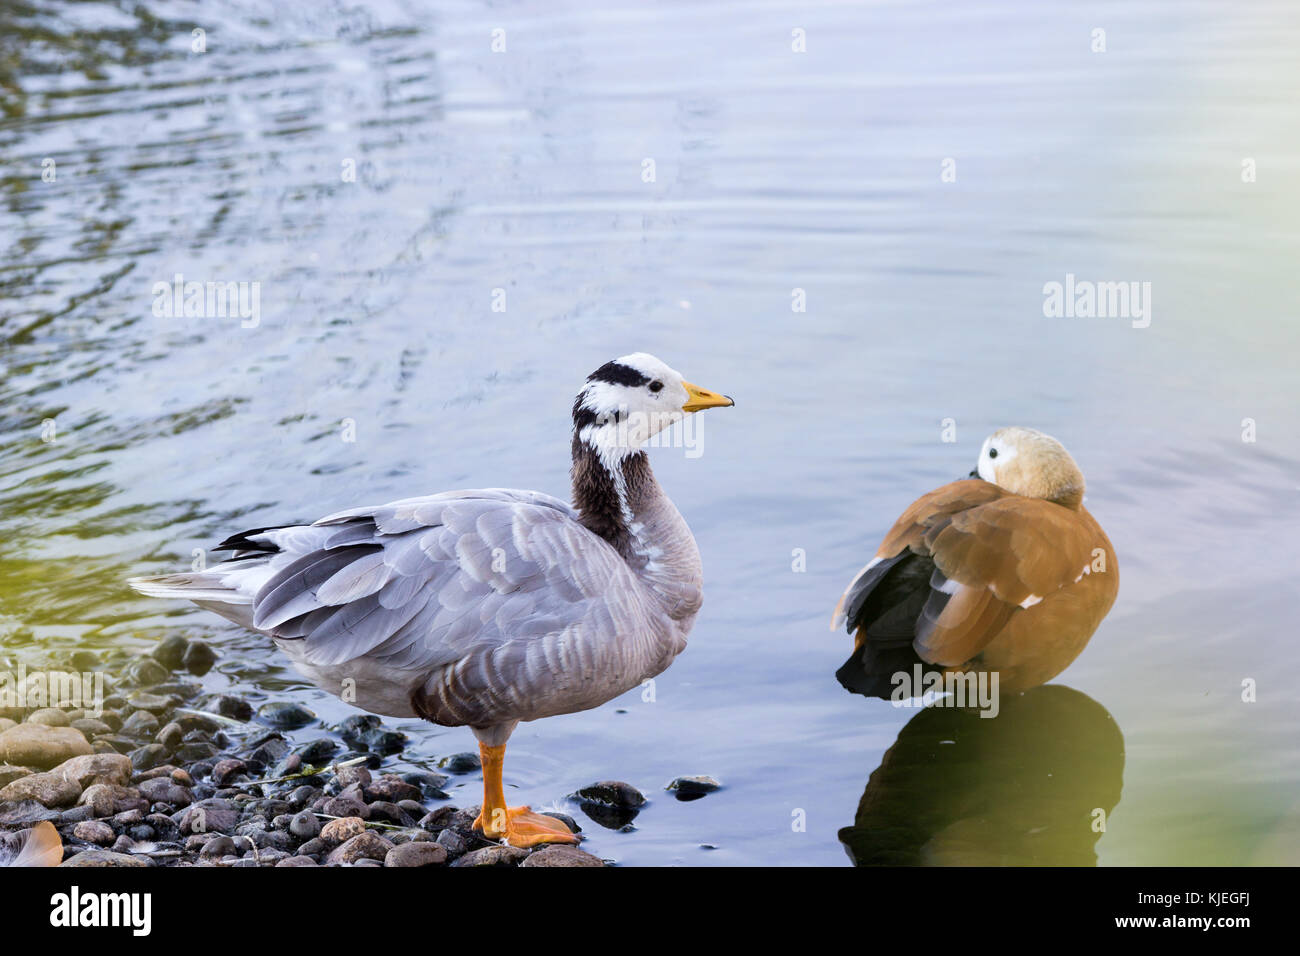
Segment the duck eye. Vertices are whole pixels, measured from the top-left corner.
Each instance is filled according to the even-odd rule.
[[[650,383],[649,387],[650,391],[656,393],[662,390],[664,386],[661,381],[656,380]]]
[[[991,448],[988,454],[990,459],[994,459],[998,457],[998,452],[996,448]]]

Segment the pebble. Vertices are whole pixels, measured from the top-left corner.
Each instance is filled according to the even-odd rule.
[[[111,826],[101,821],[95,820],[89,820],[74,824],[71,835],[75,839],[105,847],[111,845],[115,839],[115,834]]]
[[[506,845],[494,845],[468,852],[456,860],[452,865],[458,867],[476,867],[517,866],[529,856],[529,850]]]
[[[93,784],[84,790],[77,802],[81,805],[92,807],[95,817],[108,817],[132,809],[144,810],[148,808],[148,801],[141,797],[137,789],[113,784]]]
[[[162,803],[171,805],[176,810],[190,805],[193,801],[193,795],[189,790],[173,782],[170,775],[140,782],[138,786],[139,791],[143,797],[153,803]]]
[[[181,744],[185,733],[181,726],[176,722],[172,721],[161,728],[155,738],[156,742],[168,750],[174,750]]]
[[[597,802],[616,807],[629,808],[638,808],[645,804],[645,797],[635,787],[620,781],[601,781],[579,789],[574,796],[580,801]]]
[[[458,833],[451,829],[444,829],[438,836],[435,842],[445,848],[450,857],[458,857],[466,853],[468,849],[468,845],[465,839]]]
[[[674,792],[679,801],[688,801],[698,799],[709,793],[719,790],[722,784],[714,778],[703,774],[696,776],[682,776],[676,778],[666,785],[665,789]]]
[[[328,821],[320,830],[320,839],[332,846],[336,846],[364,832],[366,828],[363,820],[354,816],[348,816]]]
[[[481,761],[479,755],[468,752],[463,752],[444,757],[438,762],[438,766],[454,774],[462,774],[471,773],[481,770]]]
[[[188,639],[181,635],[174,634],[166,637],[151,652],[152,656],[169,671],[173,671],[179,668],[189,645]]]
[[[58,765],[56,771],[70,780],[75,780],[83,789],[99,782],[124,786],[131,780],[132,768],[129,758],[119,754],[94,754],[73,757]]]
[[[274,727],[284,729],[298,729],[316,721],[317,717],[315,713],[303,706],[292,702],[270,702],[261,706],[257,711],[257,716],[260,721]]]
[[[305,841],[320,834],[322,828],[319,820],[314,813],[303,811],[293,815],[288,825],[289,832]]]
[[[363,820],[369,818],[370,812],[368,807],[363,802],[342,797],[335,797],[325,801],[321,808],[321,812],[328,816],[335,817],[355,817]]]
[[[247,765],[243,760],[230,758],[218,761],[213,767],[211,773],[211,781],[215,786],[222,787],[242,776],[246,776]]]
[[[28,715],[27,722],[49,726],[59,727],[68,726],[70,722],[66,713],[61,709],[52,707],[36,709]]]
[[[348,863],[356,863],[363,859],[382,861],[393,848],[392,843],[375,833],[366,831],[351,838],[329,853],[326,862],[343,864]]]
[[[19,802],[25,800],[34,800],[46,807],[53,808],[74,805],[81,795],[82,789],[75,779],[68,779],[56,771],[32,774],[16,780],[0,790],[0,802]]]
[[[209,671],[217,659],[216,654],[208,644],[202,641],[196,640],[190,642],[182,659],[182,664],[187,671],[196,676],[202,676]]]
[[[606,865],[603,860],[574,846],[558,844],[550,844],[535,850],[519,865],[526,867],[602,867]]]
[[[60,864],[63,867],[147,867],[152,865],[151,861],[146,856],[135,856],[109,850],[89,850],[78,853]]]
[[[154,733],[159,726],[158,718],[146,710],[136,710],[123,722],[120,728],[121,733],[130,736],[142,736]]]
[[[55,767],[72,757],[92,754],[93,750],[83,734],[72,728],[27,723],[16,725],[0,733],[0,761],[11,764],[46,769]]]
[[[384,858],[384,867],[414,867],[443,865],[447,862],[449,854],[446,848],[436,843],[428,842],[407,842],[390,849]]]

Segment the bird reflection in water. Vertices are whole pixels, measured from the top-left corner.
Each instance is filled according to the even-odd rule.
[[[997,718],[980,718],[978,711],[939,706],[927,707],[908,722],[869,779],[852,825],[837,834],[855,865],[1096,865],[1096,845],[1121,794],[1124,759],[1123,734],[1107,710],[1087,695],[1064,686],[1049,684],[1003,700]]]

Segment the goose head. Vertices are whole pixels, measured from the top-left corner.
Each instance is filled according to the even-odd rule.
[[[692,413],[713,407],[726,407],[734,404],[733,399],[686,382],[679,373],[649,353],[633,353],[607,362],[590,374],[573,403],[574,437],[595,449],[607,465],[640,451],[652,437]]]
[[[1085,489],[1084,476],[1075,461],[1059,441],[1041,432],[1026,427],[1008,427],[997,430],[984,441],[976,468],[970,475],[992,483],[1014,494],[1051,501],[1076,510],[1082,502]]]

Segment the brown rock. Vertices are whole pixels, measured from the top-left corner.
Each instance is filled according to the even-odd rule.
[[[140,795],[139,791],[133,788],[110,784],[93,784],[84,791],[78,801],[78,805],[86,805],[91,807],[96,818],[111,816],[131,810],[147,811],[150,803]]]
[[[130,855],[106,850],[90,850],[79,853],[59,865],[63,867],[146,867],[152,865],[147,857]]]
[[[32,799],[47,807],[63,807],[73,805],[81,795],[81,786],[74,780],[69,780],[56,772],[47,772],[28,775],[11,783],[0,790],[0,802],[16,802],[27,799]]]
[[[363,859],[382,861],[393,848],[391,843],[377,834],[367,831],[351,838],[331,852],[326,859],[326,863],[351,864]]]
[[[599,858],[574,846],[558,844],[550,844],[533,851],[520,865],[539,867],[602,867],[606,864]]]
[[[29,775],[34,772],[28,768],[15,766],[8,764],[0,764],[0,787],[4,787],[16,780]]]
[[[72,835],[75,839],[103,846],[109,846],[115,841],[116,837],[112,827],[102,821],[93,820],[78,822],[73,828]]]
[[[328,821],[321,829],[319,837],[332,846],[336,846],[365,832],[366,828],[363,820],[358,817],[345,817]]]
[[[55,771],[67,779],[76,781],[83,789],[95,784],[109,784],[124,786],[131,780],[132,767],[129,757],[116,753],[110,754],[92,754],[74,757],[63,762],[56,767]]]
[[[69,722],[68,716],[61,709],[50,707],[33,710],[27,717],[27,722],[59,727],[68,726]]]
[[[49,769],[57,766],[72,757],[91,754],[93,750],[82,733],[70,727],[55,727],[37,723],[24,723],[0,732],[0,760],[11,763]]]

